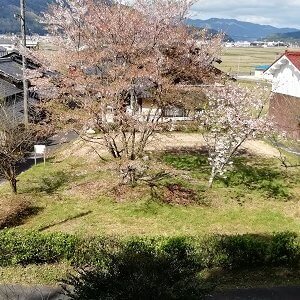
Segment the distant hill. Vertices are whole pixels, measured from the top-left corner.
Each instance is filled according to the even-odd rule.
[[[20,14],[20,0],[0,0],[0,34],[11,33],[20,33],[20,21],[14,18],[14,14]],[[26,15],[27,19],[27,28],[29,33],[38,33],[40,34],[45,32],[43,27],[38,21],[40,12],[46,11],[49,3],[53,2],[53,0],[26,0],[27,11]]]
[[[298,30],[293,28],[277,28],[272,26],[255,24],[254,23],[238,21],[234,19],[221,19],[213,18],[208,20],[190,19],[187,20],[187,24],[200,28],[210,29],[212,34],[222,31],[226,34],[225,39],[226,41],[239,40],[255,40],[268,37],[272,35],[285,33],[292,34]],[[20,0],[0,0],[0,34],[11,33],[20,33],[20,22],[14,18],[14,14],[19,14],[20,10],[19,8]],[[29,33],[37,33],[42,34],[46,32],[42,25],[38,22],[41,12],[46,11],[49,4],[55,0],[26,0],[27,12],[27,28]]]
[[[201,28],[193,26],[189,26],[191,29],[192,30],[194,31],[196,39],[198,36],[199,38],[199,30],[205,30],[207,31],[207,35],[210,36],[215,36],[220,33],[218,31],[213,29]],[[228,42],[232,42],[234,41],[231,37],[226,34],[224,34],[223,41]]]
[[[300,29],[299,31],[295,31],[286,33],[280,33],[267,37],[267,40],[274,41],[288,41],[292,42],[294,41],[298,43],[300,43]]]
[[[289,33],[297,31],[299,29],[291,28],[278,28],[273,26],[256,24],[255,23],[239,21],[234,19],[224,19],[212,18],[207,20],[193,19],[188,19],[187,22],[190,25],[201,28],[207,28],[212,29],[223,32],[235,40],[247,40],[251,41],[253,40],[257,40],[268,37],[268,36],[280,33]]]

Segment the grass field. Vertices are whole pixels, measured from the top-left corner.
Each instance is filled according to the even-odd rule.
[[[115,170],[115,164],[111,161],[106,162],[86,159],[78,154],[63,160],[61,154],[49,160],[46,165],[40,164],[19,175],[19,197],[31,203],[34,214],[21,221],[16,230],[37,230],[43,232],[57,231],[78,234],[82,236],[102,235],[139,236],[158,236],[201,235],[215,233],[234,234],[250,233],[265,234],[284,231],[292,231],[300,233],[300,169],[281,170],[276,159],[244,154],[236,159],[236,167],[228,174],[227,178],[217,180],[212,190],[206,189],[209,170],[205,154],[201,151],[178,151],[174,150],[150,154],[155,171],[165,170],[171,175],[163,179],[152,194],[149,186],[144,183],[132,188],[118,185],[118,176]],[[298,274],[287,269],[265,270],[260,269],[237,272],[227,272],[225,277],[221,270],[210,270],[203,275],[207,284],[213,285],[217,283],[220,288],[226,288],[275,285],[279,283],[292,284],[300,284]],[[54,285],[73,268],[66,263],[36,266],[35,265],[0,268],[0,283],[39,284],[47,284]],[[17,199],[10,195],[9,184],[0,185],[0,200]]]
[[[143,184],[135,188],[118,186],[118,178],[111,162],[90,163],[82,159],[68,159],[60,162],[53,160],[47,163],[46,167],[38,165],[19,176],[20,197],[27,199],[35,208],[35,215],[27,219],[19,228],[24,229],[46,231],[58,231],[88,235],[102,234],[127,236],[134,235],[195,235],[211,233],[269,233],[287,230],[300,232],[299,220],[300,176],[299,170],[291,169],[282,173],[276,160],[251,157],[240,157],[236,162],[236,167],[226,179],[218,180],[212,190],[206,190],[208,171],[206,158],[200,154],[167,153],[157,158],[156,166],[157,170],[165,169],[173,175],[162,181],[155,194],[163,195],[163,199],[151,197],[149,185]],[[10,197],[8,184],[1,187],[1,197],[6,199]],[[187,189],[182,191],[178,186]]]
[[[221,59],[222,59],[222,63],[216,67],[220,68],[223,71],[228,72],[231,74],[237,74],[237,73],[245,75],[249,75],[254,73],[255,66],[260,65],[268,65],[273,63],[287,48],[280,47],[278,48],[224,48]]]

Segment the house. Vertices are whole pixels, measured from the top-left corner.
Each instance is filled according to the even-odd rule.
[[[0,45],[1,47],[6,49],[7,52],[9,52],[13,51],[16,47],[16,41],[13,39],[0,37]]]
[[[1,105],[4,105],[14,118],[21,120],[23,119],[23,77],[22,62],[21,55],[15,51],[0,58],[0,99]],[[37,96],[30,92],[28,102],[29,100],[29,107],[36,102]],[[35,64],[29,60],[28,63],[28,67],[32,69],[36,67],[36,64]]]
[[[273,75],[272,88],[273,95],[270,101],[269,113],[274,119],[279,128],[287,133],[288,136],[294,139],[300,139],[300,51],[287,51],[279,57],[264,73]]]
[[[189,68],[178,68],[177,62],[171,63],[169,67],[164,69],[163,76],[172,82],[172,88],[162,95],[157,99],[156,91],[159,86],[155,81],[147,77],[137,77],[126,90],[121,93],[124,95],[124,107],[129,115],[137,115],[140,119],[156,118],[159,116],[160,121],[171,121],[175,122],[180,121],[189,121],[194,120],[198,112],[202,109],[205,104],[206,98],[203,92],[203,87],[212,86],[217,82],[222,83],[228,80],[235,80],[214,66],[215,63],[222,63],[219,59],[213,58],[209,65],[201,68],[197,62],[193,65],[184,61],[184,65],[189,65]],[[111,61],[103,61],[100,66],[94,66],[83,69],[75,65],[69,65],[69,75],[74,78],[82,72],[88,75],[93,76],[105,77],[111,65]],[[171,61],[178,56],[178,48],[176,46],[165,48],[161,47],[161,52]],[[116,113],[112,105],[107,107],[107,111],[105,117],[108,122],[113,122]],[[196,54],[200,49],[196,46],[193,53],[191,49],[191,56]],[[121,57],[119,62],[122,63]]]

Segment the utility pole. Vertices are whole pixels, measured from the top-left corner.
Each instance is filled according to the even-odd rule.
[[[25,127],[27,127],[29,123],[28,108],[28,82],[26,79],[26,74],[27,62],[26,57],[23,53],[22,57],[23,75],[23,99],[24,119],[24,123]],[[25,0],[20,0],[20,7],[21,11],[20,15],[21,27],[21,43],[25,51],[26,47],[26,30],[25,9]]]

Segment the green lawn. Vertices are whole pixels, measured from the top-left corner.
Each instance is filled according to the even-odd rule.
[[[81,159],[68,159],[62,162],[50,161],[46,166],[38,165],[19,176],[19,184],[20,196],[30,200],[37,214],[26,219],[19,229],[47,231],[58,231],[88,235],[102,234],[127,236],[136,235],[154,236],[159,235],[195,235],[211,233],[269,233],[286,230],[299,232],[300,228],[299,217],[300,174],[298,169],[291,169],[285,172],[278,167],[276,161],[252,157],[241,157],[236,160],[236,168],[229,173],[226,179],[219,179],[215,184],[213,189],[208,191],[206,187],[209,169],[205,157],[200,154],[169,154],[157,157],[156,167],[168,170],[172,175],[162,181],[156,189],[156,196],[151,196],[149,186],[143,184],[135,188],[117,187],[118,180],[112,162],[89,163]],[[191,193],[191,199],[187,199],[184,191],[171,190],[174,186],[182,187]],[[1,187],[2,197],[10,197],[8,184]],[[164,197],[168,198],[168,203],[164,202]]]
[[[300,169],[282,170],[276,160],[246,155],[239,156],[235,162],[235,168],[224,178],[216,181],[212,190],[206,188],[209,171],[207,160],[203,152],[176,152],[151,154],[154,171],[165,170],[171,175],[162,180],[151,196],[148,184],[141,184],[134,188],[118,187],[118,175],[114,170],[113,161],[103,162],[90,161],[81,157],[62,160],[53,157],[45,166],[41,164],[33,167],[19,176],[19,197],[31,201],[35,214],[25,219],[16,229],[21,230],[58,231],[83,235],[155,236],[200,235],[212,233],[238,234],[247,233],[271,233],[281,231],[289,231],[300,232]],[[285,284],[300,284],[298,273],[288,269],[278,269],[274,270],[241,270],[237,272],[227,272],[225,277],[222,270],[209,270],[202,275],[208,287],[216,284],[221,288],[225,288]],[[0,268],[0,283],[39,284],[56,285],[72,268],[66,263],[52,265],[30,266],[25,267],[19,266]],[[8,183],[0,186],[1,199],[11,198]],[[169,189],[169,187],[183,187],[183,193]],[[191,199],[187,199],[185,191],[190,191]]]

